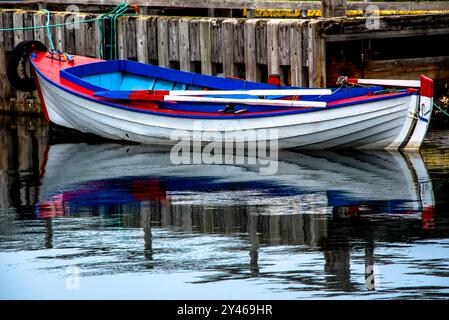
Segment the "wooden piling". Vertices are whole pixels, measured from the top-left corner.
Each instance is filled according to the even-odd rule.
[[[19,29],[14,32],[14,47],[24,40],[24,30],[20,30],[19,28],[23,28],[23,13],[20,11],[18,11],[13,13],[13,27]],[[17,112],[24,112],[24,107],[26,99],[26,93],[18,91],[16,93],[16,102],[15,107]]]
[[[201,19],[200,24],[200,45],[201,67],[201,74],[212,75],[212,66],[211,43],[211,19]]]
[[[267,36],[267,20],[259,19],[258,19],[255,28],[256,26],[256,60],[257,64],[262,65],[267,65],[267,40],[266,42]]]
[[[97,56],[98,48],[98,44],[95,40],[100,38],[95,34],[96,30],[95,26],[96,22],[92,21],[90,22],[84,23],[85,36],[86,50],[85,52],[86,56],[92,57],[96,57]],[[96,17],[92,15],[85,16],[86,21],[87,20],[91,20]]]
[[[148,37],[147,36],[148,30],[147,21],[148,19],[144,17],[139,17],[136,21],[137,44],[136,46],[137,56],[137,60],[140,62],[145,63],[149,63]]]
[[[168,43],[168,47],[169,53],[168,57],[170,62],[174,65],[179,62],[179,20],[176,18],[172,18],[168,20],[168,37],[169,35]]]
[[[65,35],[64,28],[56,28],[55,36],[54,41],[55,48],[62,51],[65,50]],[[64,23],[65,18],[64,14],[59,13],[55,15],[55,22],[56,24],[60,24]]]
[[[321,26],[321,22],[319,20],[315,20],[308,23],[308,41],[309,45],[308,52],[308,62],[309,82],[309,86],[313,88],[317,88],[326,86],[326,60],[325,41],[322,34]]]
[[[125,17],[121,17],[117,20],[116,24],[117,28],[117,43],[118,59],[126,59],[127,48],[126,47],[127,43],[126,34],[126,22]]]
[[[10,85],[7,79],[6,74],[6,67],[8,51],[9,53],[14,47],[14,32],[8,32],[3,34],[3,39],[2,43],[4,50],[5,72],[3,79],[4,79],[5,97],[8,101],[5,105],[5,111],[15,111],[10,107],[14,104],[8,102],[15,102],[16,98],[16,92]],[[13,28],[13,11],[4,11],[3,14],[3,28]]]
[[[157,22],[157,18],[155,17],[150,17],[146,20],[147,22],[147,39],[149,52],[149,56],[150,62],[155,61],[153,62],[157,62],[158,58],[158,49]]]
[[[9,90],[8,85],[9,87],[9,84],[6,75],[6,55],[4,43],[4,32],[0,32],[0,105],[5,105],[7,104],[5,100]],[[0,11],[0,28],[4,28],[3,19],[4,12]]]
[[[75,46],[76,54],[85,56],[86,54],[87,56],[87,46],[86,39],[87,27],[85,23],[81,23],[86,19],[86,15],[79,15],[79,21],[82,22],[74,27],[76,28],[75,35]]]
[[[303,21],[295,21],[291,23],[289,43],[290,50],[290,77],[292,86],[306,86],[306,80],[303,76],[303,47],[302,27],[307,22]]]
[[[105,41],[104,40],[104,34],[102,38],[102,30],[99,30],[101,29],[104,22],[100,20],[100,24],[98,21],[94,21],[96,22],[93,22],[93,30],[94,36],[93,34],[94,48],[94,53],[93,57],[106,59],[105,54],[104,52],[105,48],[104,45],[101,52],[100,48],[105,44],[101,42]],[[94,17],[98,18],[98,14]],[[57,28],[60,29],[62,28]]]
[[[158,62],[159,66],[164,67],[169,67],[169,55],[168,32],[168,19],[164,17],[162,19],[162,17],[157,20],[157,33],[158,39],[157,37],[158,53]]]
[[[270,75],[280,75],[279,54],[278,31],[280,20],[270,20],[267,25],[267,51],[268,73]]]
[[[137,45],[136,36],[136,18],[134,17],[128,17],[125,21],[125,25],[126,47],[126,59],[132,60],[136,60],[137,58],[136,45]]]
[[[178,25],[179,41],[178,40],[179,48],[179,62],[180,70],[187,71],[191,71],[190,48],[189,22],[191,20],[188,18],[181,18]]]
[[[290,64],[290,50],[291,52],[290,43],[290,32],[292,21],[293,20],[284,20],[279,23],[278,28],[278,45],[279,65],[282,66],[289,66]]]
[[[223,61],[222,56],[222,19],[213,19],[211,22],[211,58],[213,65],[213,74],[217,73],[216,67],[218,64],[222,64]]]
[[[256,81],[260,80],[260,75],[257,71],[256,46],[256,25],[258,21],[254,19],[245,21],[245,36],[244,34],[245,40],[245,66],[246,80],[251,81]]]
[[[63,28],[64,32],[65,43],[64,44],[64,51],[70,53],[76,53],[75,36],[75,31],[77,32],[80,30],[75,28],[76,24],[70,24],[72,25],[68,25]],[[64,14],[64,21],[65,23],[69,22],[73,20],[75,15],[71,14]]]
[[[233,45],[234,63],[239,64],[244,64],[245,54],[244,55],[245,48],[244,27],[245,20],[243,19],[236,19],[236,23],[233,24],[233,35],[234,43]]]
[[[39,41],[43,43],[48,47],[49,45],[49,41],[46,35],[46,29],[44,28],[40,28],[38,29],[34,29],[34,40]],[[46,24],[46,18],[47,14],[42,12],[36,12],[33,16],[33,20],[34,26],[45,26]]]
[[[236,76],[236,67],[234,63],[234,55],[233,51],[234,45],[234,26],[236,23],[236,19],[225,19],[222,24],[222,43],[223,41],[222,49],[223,71],[224,76]]]

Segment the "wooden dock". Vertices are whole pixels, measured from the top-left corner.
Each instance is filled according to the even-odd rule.
[[[280,75],[282,83],[296,86],[317,87],[334,86],[339,75],[369,78],[389,78],[416,79],[422,72],[439,81],[449,79],[449,46],[441,44],[449,42],[449,13],[379,16],[379,29],[368,26],[366,17],[333,17],[327,12],[327,18],[283,19],[216,17],[196,17],[149,15],[125,15],[118,19],[117,42],[119,59],[128,59],[188,71],[242,78],[253,81],[265,81],[270,74]],[[49,44],[45,29],[0,32],[0,111],[41,112],[35,94],[17,93],[11,89],[6,78],[5,67],[8,52],[18,43],[24,40],[35,39]],[[69,53],[95,57],[99,57],[100,27],[96,22],[80,23],[78,29],[63,27],[51,28],[53,40],[56,47]],[[0,7],[0,29],[39,26],[46,25],[46,15],[43,11]],[[51,24],[63,23],[75,17],[81,21],[99,17],[94,13],[51,12]]]

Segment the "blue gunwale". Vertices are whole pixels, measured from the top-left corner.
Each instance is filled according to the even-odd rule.
[[[154,66],[127,60],[115,60],[91,63],[59,70],[61,78],[92,91],[105,91],[102,87],[96,86],[80,78],[84,76],[121,70],[145,76],[161,75],[160,78],[170,81],[174,79],[178,82],[182,80],[198,86],[206,86],[210,88],[227,90],[240,89],[268,89],[279,88],[279,86],[236,79],[222,78],[181,71]],[[172,108],[173,103],[161,103],[160,109],[152,110],[145,110],[98,99],[82,94],[55,82],[44,75],[35,65],[31,59],[31,64],[39,75],[56,87],[62,90],[87,100],[111,107],[139,113],[178,118],[207,119],[237,119],[284,116],[312,112],[316,112],[355,105],[367,102],[375,102],[417,94],[416,92],[405,92],[388,96],[370,97],[366,100],[352,101],[331,105],[324,109],[318,108],[271,109],[270,111],[258,112],[260,111],[235,114],[221,113],[215,115],[211,109],[218,107],[222,109],[224,105],[201,105],[206,111],[189,111],[182,108],[191,109],[193,104],[189,103],[175,104],[179,107],[178,111]],[[367,95],[373,91],[381,90],[383,87],[372,87],[368,88],[354,88],[332,89],[335,93],[331,95],[322,97],[312,96],[303,97],[303,101],[323,101],[330,102],[342,99]],[[242,105],[236,107],[236,109],[249,107]],[[187,113],[171,113],[171,111],[185,112]],[[284,88],[294,88],[285,86]]]

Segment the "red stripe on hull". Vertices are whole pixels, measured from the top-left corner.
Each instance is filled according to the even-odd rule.
[[[38,94],[44,114],[45,119],[47,123],[50,123],[50,119],[48,113],[48,111],[46,107],[45,102],[43,98],[42,92],[38,81],[36,72],[33,67],[32,69],[31,67],[34,79],[34,80]]]

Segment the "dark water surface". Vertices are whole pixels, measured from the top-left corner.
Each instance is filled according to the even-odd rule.
[[[109,143],[94,144],[50,141],[48,129],[43,121],[31,118],[0,116],[0,298],[5,299],[91,299],[266,299],[331,298],[336,299],[449,298],[449,131],[431,132],[422,153],[374,152],[300,152],[281,151],[278,172],[275,176],[261,176],[256,165],[172,165],[168,153],[155,147]]]

